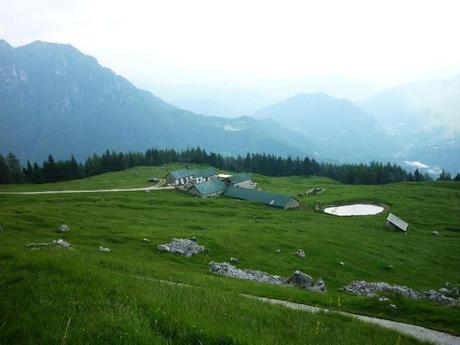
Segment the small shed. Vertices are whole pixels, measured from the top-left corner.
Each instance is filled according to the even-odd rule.
[[[253,187],[253,183],[250,178],[249,174],[245,173],[241,173],[239,174],[233,175],[228,178],[228,183],[233,186],[252,189]]]
[[[402,220],[394,214],[390,213],[387,218],[385,225],[386,227],[391,229],[393,230],[397,230],[401,231],[406,232],[409,226],[409,224]]]
[[[223,193],[226,188],[226,187],[225,183],[218,179],[213,179],[208,181],[200,183],[196,183],[192,185],[192,186],[187,192],[194,195],[201,197],[208,197],[217,196]]]
[[[289,196],[285,195],[267,192],[232,186],[228,186],[224,193],[224,196],[245,200],[262,203],[270,206],[282,208],[286,209],[299,207],[299,202],[295,199]]]

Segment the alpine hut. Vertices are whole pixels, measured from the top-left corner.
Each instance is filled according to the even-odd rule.
[[[200,183],[195,183],[189,188],[187,192],[194,195],[201,197],[208,197],[217,196],[223,193],[226,188],[225,183],[218,179],[213,179]]]
[[[228,178],[227,180],[229,185],[233,185],[232,186],[245,188],[252,189],[254,188],[254,185],[250,178],[249,174],[245,173],[241,173],[239,174],[233,175],[229,177]]]
[[[165,177],[166,183],[169,185],[183,185],[187,183],[192,180],[196,171],[195,169],[191,169],[185,168],[187,169],[183,169],[172,171]]]

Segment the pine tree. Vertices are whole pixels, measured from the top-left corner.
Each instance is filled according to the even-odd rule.
[[[19,161],[16,157],[12,152],[9,152],[9,153],[6,158],[7,164],[9,168],[10,178],[10,182],[13,183],[18,183],[22,182],[23,178],[21,166]]]

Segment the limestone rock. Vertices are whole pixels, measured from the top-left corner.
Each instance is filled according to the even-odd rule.
[[[295,271],[293,275],[287,280],[288,283],[294,286],[302,288],[311,288],[313,285],[313,279],[311,276],[300,271]]]
[[[306,256],[304,251],[302,249],[298,249],[295,254],[297,256],[301,258],[305,258],[305,256]]]
[[[70,231],[70,227],[68,225],[62,224],[57,227],[57,232],[65,233],[66,232]]]
[[[54,240],[53,243],[54,244],[68,249],[71,248],[71,244],[68,242],[62,239],[57,239],[59,240]]]
[[[179,254],[183,256],[189,257],[197,254],[205,250],[204,246],[198,245],[196,242],[189,239],[177,239],[175,238],[169,243],[158,246],[158,250],[166,252],[170,252]]]

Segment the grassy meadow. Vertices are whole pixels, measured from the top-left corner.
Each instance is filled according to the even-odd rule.
[[[383,281],[423,290],[440,288],[446,281],[460,286],[460,184],[451,182],[400,183],[380,186],[345,185],[325,178],[288,177],[278,178],[254,175],[253,179],[265,190],[291,194],[299,199],[302,208],[286,211],[244,201],[225,198],[200,199],[174,190],[115,193],[36,195],[0,195],[0,305],[0,344],[7,344],[303,344],[420,344],[415,340],[381,328],[337,315],[303,313],[239,297],[240,293],[276,298],[416,324],[460,336],[460,308],[439,305],[427,300],[413,300],[391,295],[391,302],[383,303],[374,298],[357,297],[337,290],[353,280]],[[149,177],[163,177],[170,170],[184,166],[175,164],[159,167],[140,167],[79,180],[45,185],[0,185],[0,191],[23,191],[147,187]],[[296,269],[325,280],[329,292],[322,294],[217,276],[209,272],[209,261],[227,261],[232,256],[240,259],[238,267],[255,269],[289,277]],[[315,205],[341,204],[356,201],[380,202],[411,225],[407,235],[385,229],[384,223],[387,213],[374,216],[338,217],[315,211]],[[190,258],[157,252],[156,245],[175,238],[193,236],[207,248],[205,252]],[[48,242],[61,237],[73,245],[71,250],[56,247],[33,250],[24,248],[28,242]],[[305,191],[314,187],[326,188],[324,192],[315,196],[304,195]],[[68,224],[72,230],[65,234],[55,233],[58,224]],[[186,283],[195,287],[167,285],[155,279]],[[293,254],[299,248],[306,251],[306,259],[300,259]],[[111,253],[99,252],[99,246],[110,247]],[[439,231],[439,236],[432,236],[433,229]]]

